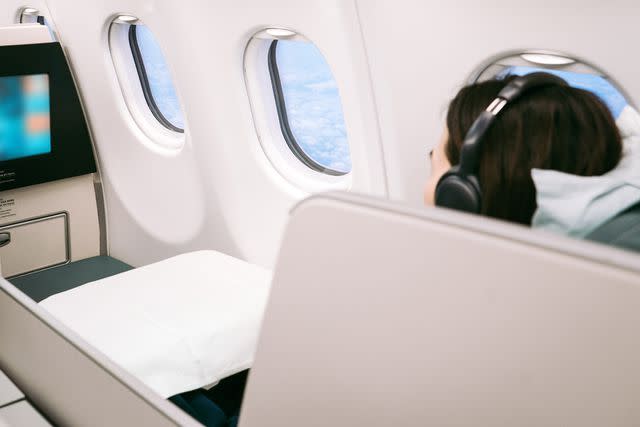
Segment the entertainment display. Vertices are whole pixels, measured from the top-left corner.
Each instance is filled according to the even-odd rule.
[[[50,107],[49,84],[49,78],[47,74],[28,75],[0,77],[0,161],[8,160],[50,153],[51,148]]]
[[[0,41],[0,195],[4,191],[97,172],[89,130],[71,72],[62,48],[58,42],[2,46]]]

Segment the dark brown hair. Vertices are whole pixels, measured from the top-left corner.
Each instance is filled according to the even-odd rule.
[[[595,95],[588,91],[575,88],[554,85],[540,88],[524,94],[521,98],[504,108],[483,138],[479,166],[478,177],[483,196],[482,214],[493,217],[529,225],[536,208],[536,191],[531,175],[531,168],[550,169],[582,176],[602,175],[615,167],[620,159],[622,151],[621,137],[611,113],[605,104]],[[459,163],[460,149],[468,130],[479,115],[515,75],[501,80],[492,80],[463,87],[450,104],[447,116],[449,139],[445,148],[446,155],[452,166]]]

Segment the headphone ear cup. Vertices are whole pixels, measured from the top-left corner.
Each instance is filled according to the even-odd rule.
[[[479,214],[481,207],[481,193],[479,184],[477,180],[474,176],[466,176],[459,172],[459,168],[455,166],[442,176],[438,182],[435,193],[435,202],[436,206],[449,208],[461,211]]]

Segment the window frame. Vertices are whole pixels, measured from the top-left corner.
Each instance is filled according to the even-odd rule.
[[[23,7],[19,9],[16,20],[16,23],[21,24],[38,24],[44,26],[49,32],[51,36],[52,41],[57,42],[58,38],[56,33],[51,25],[51,22],[40,11],[35,8],[31,7]],[[28,10],[34,13],[24,13]],[[31,17],[32,21],[27,20]]]
[[[150,85],[141,51],[138,43],[137,34],[137,24],[130,24],[128,31],[128,36],[129,44],[136,70],[145,100],[152,114],[158,121],[161,125],[170,130],[179,133],[184,133],[184,129],[176,126],[167,119],[161,111],[155,101]]]
[[[289,124],[285,100],[277,62],[277,48],[278,40],[273,40],[270,44],[268,52],[268,67],[278,118],[280,129],[283,137],[288,147],[291,151],[304,165],[317,172],[333,176],[345,176],[351,172],[344,172],[325,167],[317,162],[304,152],[302,148],[297,142]]]
[[[510,50],[504,51],[491,57],[479,64],[467,78],[467,84],[473,84],[486,78],[486,72],[494,66],[498,66],[503,68],[520,65],[541,68],[545,69],[598,75],[606,79],[623,97],[630,107],[637,109],[633,99],[620,83],[609,73],[601,67],[579,56],[560,51],[540,49],[531,49],[527,50]],[[558,65],[542,64],[536,63],[522,58],[522,56],[528,54],[538,54],[556,56],[569,59],[573,62]],[[498,74],[492,71],[491,78]]]

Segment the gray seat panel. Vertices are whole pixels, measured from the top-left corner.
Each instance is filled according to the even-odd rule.
[[[39,302],[50,296],[79,286],[84,284],[130,270],[131,266],[114,258],[106,256],[97,256],[57,267],[9,279],[10,282],[27,295],[37,302]]]
[[[635,251],[640,252],[640,204],[636,204],[635,206],[620,214],[591,233],[586,239],[615,246]]]

